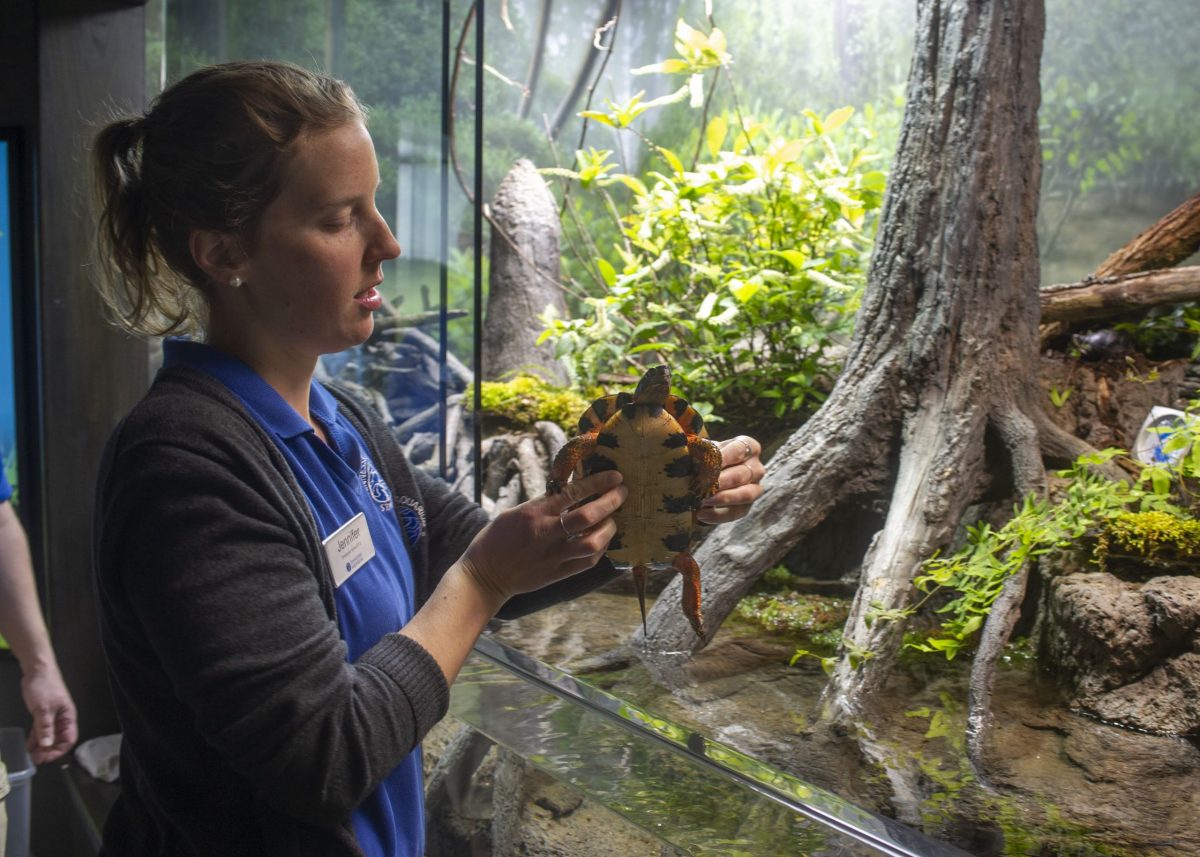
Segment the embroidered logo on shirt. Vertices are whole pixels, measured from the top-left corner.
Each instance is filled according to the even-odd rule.
[[[399,507],[399,516],[405,536],[410,546],[418,541],[425,529],[426,521],[425,510],[422,504],[414,498],[404,497],[398,497],[395,502]]]
[[[360,480],[370,496],[379,507],[381,511],[387,512],[393,508],[393,500],[390,488],[375,468],[367,456],[362,455],[358,473]]]

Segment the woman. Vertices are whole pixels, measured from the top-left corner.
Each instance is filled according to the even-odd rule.
[[[409,465],[379,419],[345,394],[312,381],[319,356],[363,343],[371,333],[383,262],[401,251],[373,201],[380,177],[363,110],[345,84],[282,62],[254,62],[202,68],[163,93],[146,116],[114,122],[98,134],[93,154],[100,200],[100,249],[112,274],[103,290],[120,323],[140,334],[191,333],[197,341],[166,340],[163,367],[149,392],[113,434],[102,464],[97,501],[96,554],[102,637],[122,728],[121,797],[105,825],[104,855],[422,855],[424,835],[419,741],[447,708],[448,688],[486,623],[590,590],[613,576],[602,556],[616,529],[610,517],[626,496],[617,473],[596,474],[488,520],[477,507]],[[726,446],[722,488],[700,517],[711,523],[738,518],[761,491],[757,443],[742,438]]]

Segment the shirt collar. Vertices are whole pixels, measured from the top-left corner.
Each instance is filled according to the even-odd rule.
[[[208,344],[175,338],[164,340],[164,368],[187,367],[205,372],[223,383],[237,396],[256,417],[264,428],[285,440],[314,431],[308,421],[298,413],[253,369],[242,361]],[[311,383],[309,407],[312,415],[328,426],[336,416],[336,399],[315,381]]]

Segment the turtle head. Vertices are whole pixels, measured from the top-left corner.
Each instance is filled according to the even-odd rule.
[[[635,404],[664,404],[670,394],[671,378],[669,367],[664,364],[649,368],[640,381],[633,395]]]

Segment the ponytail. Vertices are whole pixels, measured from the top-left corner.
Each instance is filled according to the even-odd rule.
[[[122,118],[107,125],[95,137],[92,153],[94,194],[98,211],[96,248],[98,276],[97,287],[113,322],[133,333],[158,336],[199,330],[199,311],[202,307],[192,286],[165,264],[152,224],[142,165],[146,118]]]

